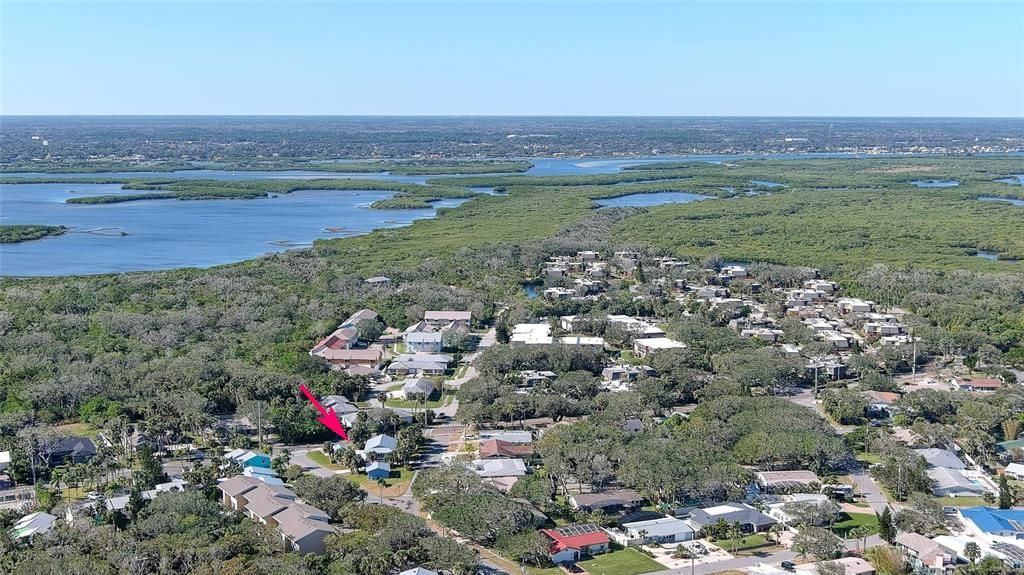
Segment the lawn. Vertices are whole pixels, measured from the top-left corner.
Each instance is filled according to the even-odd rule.
[[[664,570],[664,566],[653,559],[633,549],[624,549],[598,555],[588,560],[579,562],[578,565],[592,575],[632,575]]]
[[[869,465],[872,464],[881,463],[881,459],[880,455],[872,453],[865,452],[861,453],[857,453],[855,457],[857,460]]]
[[[934,497],[934,499],[944,506],[959,507],[989,506],[990,504],[981,497]]]
[[[730,553],[747,551],[768,546],[774,546],[775,544],[769,540],[765,534],[757,533],[759,534],[751,534],[740,538],[735,547],[733,545],[734,540],[728,539],[713,540],[714,545],[719,547]]]
[[[333,463],[327,455],[320,450],[311,450],[307,453],[307,457],[322,467],[334,471],[345,470],[345,467]]]
[[[383,497],[396,497],[404,494],[408,488],[413,478],[415,472],[405,468],[399,468],[396,470],[392,470],[392,476],[386,480],[386,487],[383,488]],[[373,498],[377,498],[382,495],[381,488],[376,481],[370,479],[364,474],[347,475],[350,480],[355,482]]]
[[[870,528],[872,534],[878,532],[878,524],[877,517],[872,513],[841,513],[841,521],[836,522],[833,526],[833,531],[841,537],[846,538],[849,532],[853,529],[860,526],[866,526]]]
[[[62,435],[83,436],[96,441],[101,430],[87,423],[70,423],[57,426],[53,426],[55,430]]]

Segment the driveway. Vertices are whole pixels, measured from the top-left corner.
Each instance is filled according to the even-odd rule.
[[[795,561],[800,558],[799,554],[790,550],[782,550],[775,553],[734,558],[716,562],[698,564],[695,560],[693,568],[689,566],[650,573],[649,575],[706,575],[731,570],[739,570],[755,566],[760,563],[772,564],[776,566],[783,561]],[[882,540],[876,535],[867,538],[867,547],[883,544]],[[860,541],[848,540],[844,544],[848,550],[858,550]]]
[[[886,497],[879,487],[871,477],[866,470],[862,469],[849,474],[857,490],[864,496],[865,500],[874,512],[881,514],[890,504]]]

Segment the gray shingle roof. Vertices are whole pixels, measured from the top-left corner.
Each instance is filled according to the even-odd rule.
[[[913,450],[924,458],[930,467],[941,467],[953,469],[964,469],[967,467],[954,452],[948,450],[935,448],[927,448]]]
[[[693,510],[690,515],[691,519],[696,525],[703,526],[714,524],[721,519],[729,523],[738,522],[742,524],[751,524],[759,527],[774,524],[775,520],[747,505],[740,503],[726,503],[720,505]]]

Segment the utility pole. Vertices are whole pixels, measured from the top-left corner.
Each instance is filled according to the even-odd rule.
[[[913,331],[911,327],[910,332],[912,343],[912,384],[916,386],[916,376],[917,342],[918,338],[913,335]]]

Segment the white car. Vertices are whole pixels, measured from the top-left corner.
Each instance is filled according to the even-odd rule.
[[[99,493],[94,491],[91,491],[86,494],[86,498],[91,501],[96,501],[101,500],[103,496]]]

